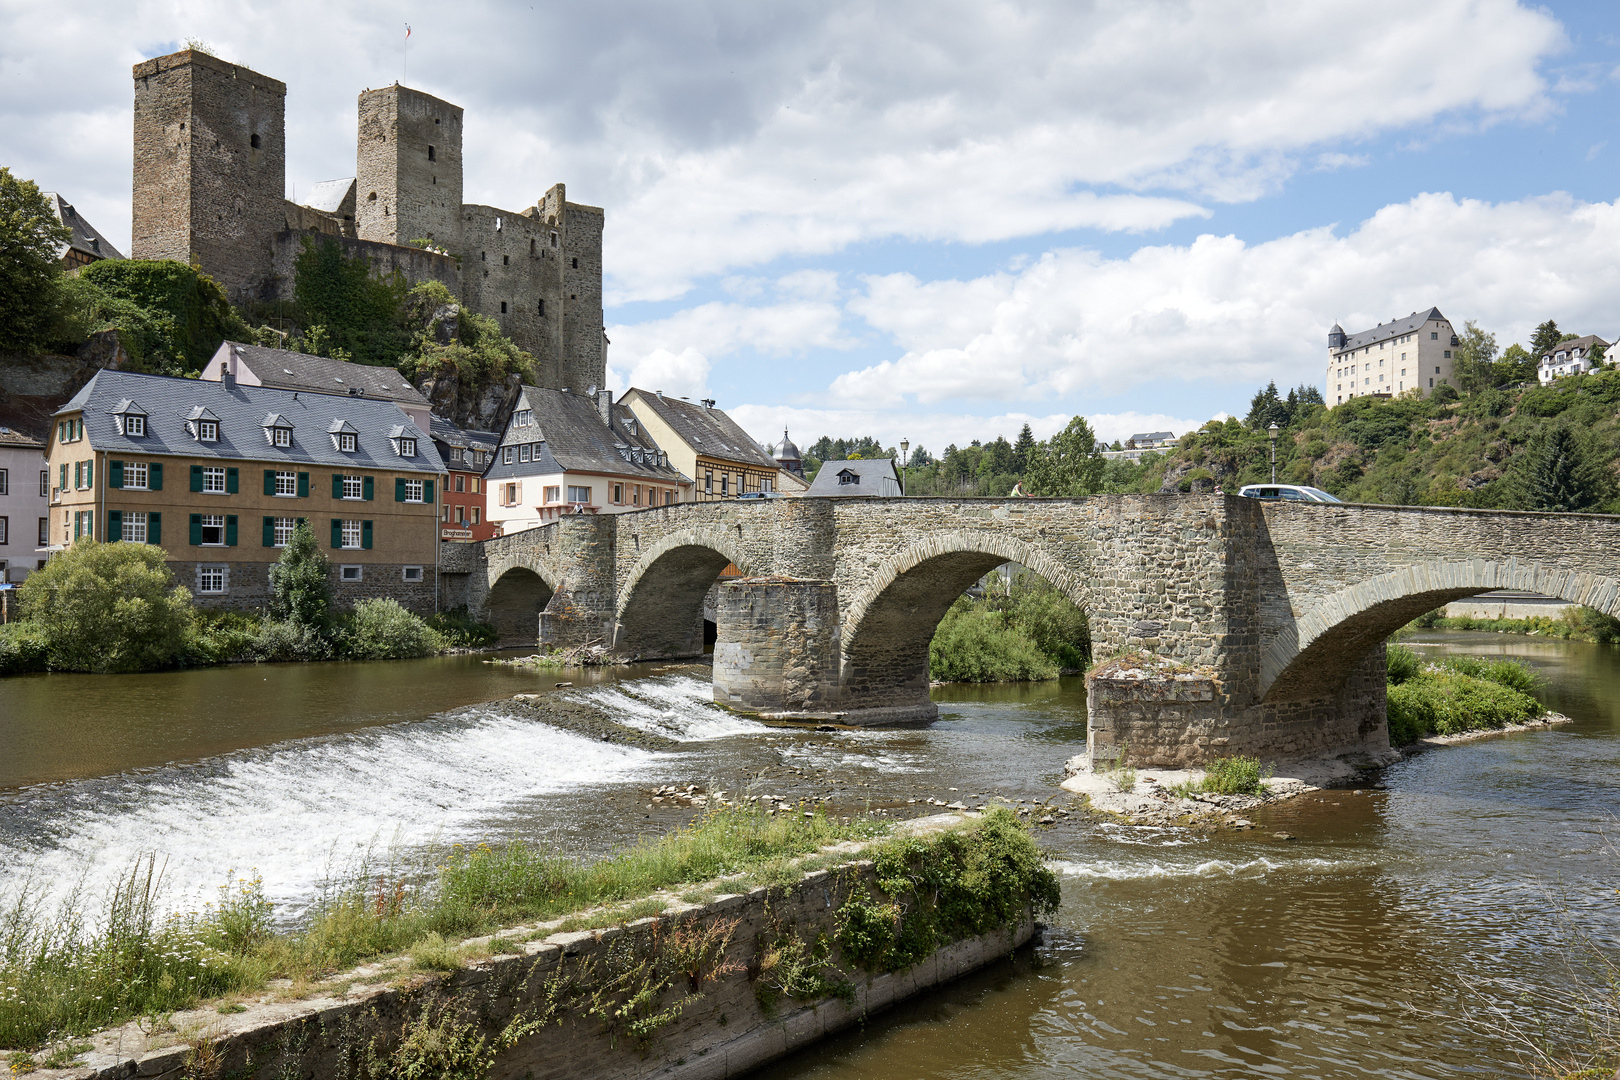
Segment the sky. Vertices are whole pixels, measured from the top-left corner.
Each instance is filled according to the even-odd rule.
[[[396,79],[465,107],[465,199],[521,211],[560,180],[573,201],[604,207],[609,385],[715,399],[758,439],[872,436],[933,451],[1031,428],[1045,438],[1080,413],[1107,440],[1242,413],[1264,383],[1323,385],[1328,328],[1337,320],[1351,333],[1435,305],[1458,326],[1473,319],[1506,347],[1551,317],[1567,332],[1620,336],[1620,5],[1499,0],[1067,0],[1055,3],[945,0],[596,2],[217,0],[0,0],[0,165],[63,195],[123,251],[130,235],[132,65],[201,39],[217,54],[287,83],[288,195],[354,172],[357,94]]]

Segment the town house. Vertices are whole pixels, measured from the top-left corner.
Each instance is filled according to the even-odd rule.
[[[1324,398],[1331,406],[1359,396],[1391,397],[1413,391],[1425,397],[1452,378],[1453,356],[1458,340],[1450,323],[1435,306],[1424,312],[1416,312],[1355,334],[1348,334],[1336,323],[1328,334],[1329,355]]]
[[[697,403],[631,388],[619,400],[644,425],[654,440],[668,452],[671,463],[694,481],[694,498],[699,501],[719,500],[749,493],[778,491],[781,468],[765,449],[709,398]]]
[[[47,452],[50,489],[49,536],[57,549],[82,539],[151,544],[164,548],[170,567],[202,606],[248,610],[262,608],[270,601],[269,572],[299,521],[308,521],[331,562],[334,594],[341,607],[370,596],[391,596],[421,614],[436,609],[437,508],[445,469],[429,438],[394,402],[237,384],[228,371],[218,383],[102,369],[54,417]]]

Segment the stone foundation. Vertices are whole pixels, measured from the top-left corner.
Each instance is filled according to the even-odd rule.
[[[176,582],[189,590],[196,606],[201,610],[256,613],[268,610],[274,595],[269,582],[269,567],[275,564],[260,562],[228,562],[224,560],[198,560],[194,561],[171,561],[166,564],[175,576]],[[375,598],[392,598],[417,615],[425,617],[436,612],[435,571],[433,564],[405,564],[367,563],[362,566],[360,581],[342,580],[340,568],[343,564],[333,558],[328,576],[335,610],[348,610],[361,600]],[[204,593],[201,587],[203,568],[222,568],[225,576],[224,592]],[[422,580],[405,582],[402,571],[406,565],[422,567]]]
[[[836,586],[832,582],[784,578],[754,578],[725,582],[719,589],[713,671],[714,700],[743,711],[767,714],[827,714],[834,708],[838,691],[839,621]]]

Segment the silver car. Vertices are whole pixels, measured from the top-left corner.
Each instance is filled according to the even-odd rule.
[[[1342,503],[1342,500],[1323,490],[1308,486],[1280,484],[1251,484],[1241,488],[1238,494],[1243,497],[1251,498],[1267,501],[1284,501],[1314,503]]]

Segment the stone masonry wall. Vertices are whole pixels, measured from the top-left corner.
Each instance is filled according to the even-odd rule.
[[[267,610],[274,596],[268,580],[268,563],[232,563],[215,560],[179,561],[166,562],[178,583],[191,591],[195,605],[201,609],[253,613]],[[345,581],[340,578],[340,562],[334,557],[328,577],[333,593],[334,608],[341,611],[350,609],[362,599],[391,598],[418,615],[427,617],[436,611],[435,572],[432,565],[422,566],[422,581],[410,582],[403,580],[403,569],[406,564],[368,563],[363,568],[361,581]],[[201,572],[204,567],[219,567],[225,570],[225,592],[221,594],[201,592]]]
[[[763,714],[826,714],[836,707],[839,682],[839,624],[836,586],[829,582],[784,578],[747,578],[722,584],[717,609],[718,639],[714,650],[714,700],[733,708]]]

